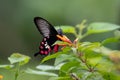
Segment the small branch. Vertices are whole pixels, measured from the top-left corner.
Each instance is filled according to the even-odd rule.
[[[80,80],[76,74],[72,73],[70,73],[70,77],[71,76],[73,80]]]
[[[19,75],[19,71],[20,67],[19,62],[17,65],[15,76],[15,80],[17,80],[17,79]]]
[[[90,34],[88,33],[86,33],[82,35],[80,39],[80,40],[84,38]]]
[[[83,54],[81,53],[77,54],[79,55],[79,60],[80,58],[81,62],[85,64],[88,69],[89,72],[94,72],[95,71],[94,68],[98,65],[96,64],[92,69],[91,64],[90,66],[87,62],[87,58],[84,59],[82,58]]]

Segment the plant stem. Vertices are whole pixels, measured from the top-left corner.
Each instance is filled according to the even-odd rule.
[[[87,58],[83,59],[82,57],[83,56],[82,53],[80,53],[79,60],[80,58],[81,62],[85,64],[88,69],[89,72],[94,72],[94,69],[95,67],[92,68],[91,65],[90,66],[87,62]],[[81,55],[82,55],[82,56],[81,56]]]
[[[19,62],[17,65],[15,76],[15,80],[17,80],[17,79],[19,75],[19,71],[20,67]]]
[[[89,35],[89,33],[85,33],[83,36],[82,34],[80,38],[79,41]]]

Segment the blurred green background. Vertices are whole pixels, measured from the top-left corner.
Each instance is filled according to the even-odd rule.
[[[40,56],[36,58],[33,57],[34,53],[40,50],[38,49],[39,45],[39,41],[40,42],[42,37],[39,33],[33,22],[33,18],[36,16],[39,16],[44,18],[48,20],[51,24],[56,25],[71,25],[73,26],[79,23],[83,20],[86,19],[88,23],[97,22],[107,22],[120,25],[119,19],[120,21],[120,0],[0,0],[0,64],[6,62],[7,62],[7,57],[14,52],[18,52],[24,54],[30,55],[32,58],[32,60],[35,64],[36,60],[40,60]],[[103,37],[101,36],[102,37],[96,36],[98,37],[92,37],[92,39],[95,38],[95,40]],[[91,38],[87,38],[88,41]],[[106,36],[110,35],[109,33],[108,35],[104,35]],[[8,80],[13,80],[11,79],[10,79]],[[22,79],[20,80],[25,80],[23,79]],[[0,73],[1,75],[1,71]]]

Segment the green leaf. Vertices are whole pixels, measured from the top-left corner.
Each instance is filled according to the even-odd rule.
[[[66,54],[62,54],[56,58],[55,61],[54,65],[57,65],[63,62],[64,61],[65,61],[71,56]]]
[[[61,68],[65,63],[61,63],[55,66],[56,71],[57,70],[60,70]]]
[[[59,64],[56,66],[44,65],[39,65],[35,68],[42,70],[42,71],[55,70],[59,70],[60,69],[63,64],[64,66],[64,63],[60,63],[62,64]]]
[[[72,47],[66,47],[61,51],[64,53],[68,53],[69,52],[70,54],[71,48]]]
[[[47,80],[58,80],[58,77],[51,77]]]
[[[80,62],[77,62],[77,61],[71,61],[71,62],[68,62],[63,65],[60,70],[62,72],[60,74],[62,76],[62,75],[65,75],[65,73],[71,72],[69,70],[70,70],[73,68],[80,66]],[[64,74],[63,72],[65,72]],[[67,74],[66,74],[67,75]]]
[[[114,64],[110,61],[111,60],[104,57],[103,59],[102,57],[102,59],[96,67],[100,70],[98,71],[105,72],[112,72],[114,69]]]
[[[102,40],[102,45],[104,45],[110,43],[116,42],[120,42],[118,38],[112,37],[113,38],[108,38],[103,41]]]
[[[23,65],[29,62],[30,58],[29,56],[23,55],[19,53],[13,53],[9,58],[8,56],[8,60],[9,60],[11,64],[18,63],[20,64],[18,65]]]
[[[13,68],[15,66],[13,65],[0,65],[0,68],[9,69]]]
[[[92,73],[88,72],[84,72],[86,73],[83,73],[82,80],[105,80],[100,73],[96,72]]]
[[[54,66],[46,65],[39,65],[35,68],[45,71],[50,70],[55,70],[55,67]]]
[[[75,34],[76,32],[75,28],[72,26],[57,26],[54,28],[58,29],[62,29],[64,33],[71,33]]]
[[[101,46],[101,47],[93,49],[94,52],[106,55],[108,56],[111,52],[112,54],[112,50],[103,46]]]
[[[81,51],[93,50],[94,48],[98,48],[102,45],[98,42],[93,42],[95,43],[88,42],[84,42],[80,44],[79,49]]]
[[[48,56],[44,58],[41,62],[42,63],[48,60],[55,58],[61,54],[65,54],[70,52],[67,52],[71,50],[70,47],[68,47],[64,48],[61,52],[58,52],[54,54]]]
[[[48,79],[50,80],[71,80],[69,76],[64,76],[66,77],[52,77]]]
[[[97,65],[101,62],[102,58],[103,57],[96,57],[88,59],[87,59],[89,63],[93,66]]]
[[[55,61],[54,65],[57,65],[66,61],[72,61],[78,59],[72,55],[68,54],[69,55],[65,54],[62,54],[56,58]]]
[[[119,80],[120,79],[120,75],[119,74],[115,74],[115,73],[111,71],[112,72],[103,72],[105,71],[101,72],[101,76],[102,74],[105,80]]]
[[[115,30],[120,28],[120,26],[114,24],[106,23],[98,22],[94,22],[96,23],[91,23],[87,28],[88,33],[87,31],[88,34],[97,33],[101,33],[110,31]]]
[[[65,76],[63,77],[58,77],[57,80],[71,80],[69,76]]]
[[[87,80],[87,78],[93,73],[86,71],[88,72],[84,71],[82,74],[82,78],[83,80]]]
[[[58,52],[56,53],[55,53],[51,55],[45,57],[41,62],[42,63],[48,60],[55,58],[61,54],[62,54],[62,52]]]
[[[54,77],[59,76],[57,74],[50,72],[41,71],[29,69],[28,68],[25,72],[30,74],[34,74],[47,76],[54,76],[52,77],[56,76]]]
[[[70,45],[68,44],[70,43],[61,41],[56,41],[53,45],[57,44],[60,45],[64,45],[62,44],[66,45]]]
[[[120,39],[120,31],[118,30],[117,29],[114,33],[115,37],[119,39]]]

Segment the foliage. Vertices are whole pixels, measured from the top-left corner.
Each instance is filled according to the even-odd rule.
[[[120,31],[118,30],[120,27],[120,26],[108,23],[102,23],[98,22],[92,23],[88,25],[85,20],[80,24],[76,25],[75,27],[71,26],[57,26],[56,29],[60,28],[59,27],[64,31],[62,32],[72,34],[77,38],[71,43],[67,43],[59,41],[58,41],[54,44],[62,44],[66,45],[66,47],[61,49],[60,51],[53,54],[47,56],[42,60],[40,65],[36,66],[36,70],[28,68],[23,71],[30,74],[42,75],[51,77],[48,79],[51,80],[119,80],[120,76],[119,77],[120,73],[120,51],[118,50],[112,50],[108,47],[106,47],[107,44],[114,43],[119,43],[120,41]],[[18,53],[14,53],[7,59],[11,62],[10,63],[9,65],[0,65],[0,68],[9,69],[7,70],[14,69],[15,69],[15,80],[17,80],[20,73],[21,72],[20,67],[24,65],[29,62],[30,58],[30,57]],[[86,37],[87,37],[92,34],[96,34],[100,33],[111,32],[109,31],[114,32],[114,37],[109,37],[104,40],[100,42],[85,42],[82,40]],[[55,60],[54,65],[45,65],[42,63],[54,58],[55,58]]]
[[[75,35],[76,39],[72,42],[74,43],[66,43],[58,41],[54,44],[65,44],[66,46],[65,48],[58,52],[54,54],[47,56],[42,60],[40,65],[36,66],[37,69],[39,69],[39,70],[27,69],[26,72],[32,74],[37,74],[41,75],[50,76],[49,80],[119,80],[120,76],[120,62],[119,64],[120,58],[120,51],[116,50],[112,50],[108,48],[110,47],[105,47],[106,44],[115,43],[119,43],[120,41],[120,31],[118,30],[120,27],[120,26],[108,23],[103,23],[97,22],[89,24],[90,25],[86,24],[86,21],[83,21],[82,23],[75,26],[76,27],[68,26],[57,26],[56,29],[60,28],[62,29],[64,33],[69,33]],[[115,36],[113,37],[109,37],[101,42],[86,42],[82,41],[84,38],[92,34],[93,34],[109,32],[115,31]],[[47,65],[43,65],[43,63],[54,58],[55,58],[55,61],[53,66]]]
[[[9,70],[13,70],[14,73],[15,71],[15,80],[17,80],[17,79],[19,75],[20,74],[24,72],[20,70],[21,66],[22,66],[28,63],[30,59],[30,57],[25,55],[23,55],[19,53],[14,53],[9,57],[8,58],[8,59],[10,63],[11,64],[5,65],[0,65],[0,68],[3,68]]]

